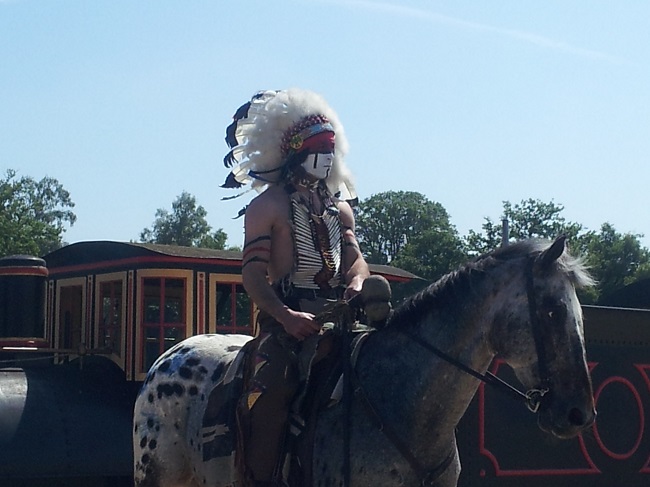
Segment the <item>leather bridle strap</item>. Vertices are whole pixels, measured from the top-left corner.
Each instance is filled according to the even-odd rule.
[[[526,279],[527,297],[529,305],[529,317],[536,349],[540,387],[539,389],[532,390],[536,395],[535,402],[528,406],[534,413],[538,410],[543,396],[549,391],[550,375],[548,368],[547,356],[545,342],[543,334],[544,328],[539,317],[534,286],[534,267],[537,260],[532,256],[527,263],[526,272]]]
[[[532,329],[537,355],[541,387],[528,390],[525,393],[488,371],[483,374],[466,365],[409,331],[397,328],[400,332],[430,352],[466,373],[499,390],[525,402],[528,409],[535,414],[538,410],[543,397],[549,390],[548,385],[549,379],[544,341],[542,334],[542,328],[537,311],[536,296],[534,290],[534,283],[533,274],[535,262],[535,258],[530,258],[525,271],[526,279],[526,288],[529,311],[529,317]]]
[[[480,380],[485,383],[495,387],[499,390],[519,399],[528,400],[527,394],[488,371],[483,374],[475,370],[447,354],[441,350],[427,342],[418,336],[405,330],[400,330],[400,332],[422,347],[441,358],[462,371]]]
[[[452,447],[449,453],[443,462],[434,468],[430,470],[425,469],[422,465],[415,457],[412,452],[390,424],[384,422],[377,410],[372,405],[359,379],[354,367],[350,367],[350,375],[351,383],[354,389],[354,394],[366,411],[374,424],[391,442],[414,471],[420,482],[421,487],[432,486],[437,481],[454,459],[454,448]]]

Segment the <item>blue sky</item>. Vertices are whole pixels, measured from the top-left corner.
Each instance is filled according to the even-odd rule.
[[[233,193],[219,187],[227,173],[221,161],[227,149],[223,134],[235,109],[259,89],[305,88],[320,92],[340,115],[352,147],[348,157],[361,199],[388,190],[416,191],[445,206],[460,234],[480,229],[484,217],[500,218],[504,199],[516,203],[529,197],[565,206],[564,217],[596,231],[606,221],[619,231],[645,234],[644,245],[650,246],[648,173],[650,160],[650,3],[630,0],[471,1],[360,1],[56,0],[0,0],[0,170],[15,169],[20,175],[57,178],[71,194],[79,221],[63,237],[70,243],[86,240],[137,240],[142,229],[152,225],[157,208],[167,208],[185,190],[207,209],[209,224],[226,231],[233,246],[242,244],[242,220],[231,219],[249,198],[225,202],[220,199]]]

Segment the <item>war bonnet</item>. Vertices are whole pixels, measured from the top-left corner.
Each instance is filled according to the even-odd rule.
[[[286,162],[296,153],[300,152],[303,142],[311,137],[324,132],[335,132],[335,149],[332,170],[325,181],[330,191],[343,199],[352,200],[357,198],[351,175],[345,164],[344,159],[348,149],[348,145],[343,128],[336,114],[321,96],[313,92],[295,88],[279,91],[262,91],[255,94],[250,101],[240,107],[233,117],[233,121],[226,131],[226,142],[231,149],[224,159],[224,166],[232,168],[222,188],[240,188],[249,185],[261,193],[268,185],[281,182],[286,175]]]

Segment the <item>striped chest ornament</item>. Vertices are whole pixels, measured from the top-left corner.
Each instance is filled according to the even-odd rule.
[[[339,211],[329,194],[323,194],[322,188],[316,188],[310,192],[311,198],[305,198],[298,192],[290,193],[291,209],[291,221],[293,228],[295,245],[294,249],[295,255],[292,282],[295,287],[299,288],[329,290],[340,285],[342,281],[341,267],[342,257],[342,235]],[[311,202],[313,197],[318,197],[321,202],[322,212],[316,213]]]

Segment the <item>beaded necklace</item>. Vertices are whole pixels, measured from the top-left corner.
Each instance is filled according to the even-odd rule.
[[[294,267],[292,281],[294,286],[300,288],[329,290],[341,284],[341,242],[342,236],[339,213],[330,193],[321,184],[308,186],[306,191],[298,191],[293,187],[288,187],[291,204],[291,219],[294,235]]]

